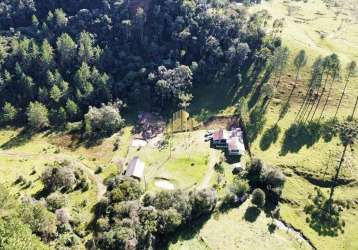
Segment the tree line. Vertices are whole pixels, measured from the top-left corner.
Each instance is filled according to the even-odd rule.
[[[241,73],[249,64],[262,62],[257,59],[262,51],[272,52],[280,43],[280,39],[265,40],[264,26],[267,22],[267,15],[262,13],[249,16],[244,9],[229,3],[218,4],[214,2],[191,1],[187,2],[178,0],[172,1],[154,0],[149,3],[144,2],[108,0],[104,1],[57,1],[23,0],[19,1],[3,1],[0,5],[1,34],[0,39],[0,94],[1,124],[6,125],[28,125],[36,129],[40,128],[62,126],[67,123],[81,121],[90,108],[113,103],[120,101],[126,103],[128,108],[140,105],[144,98],[150,103],[145,107],[158,110],[187,106],[193,97],[191,91],[192,87],[217,82],[224,78],[241,79]]]

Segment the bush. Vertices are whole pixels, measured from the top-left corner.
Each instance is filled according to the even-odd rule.
[[[258,208],[262,208],[265,204],[265,200],[266,198],[265,194],[263,190],[259,188],[258,188],[254,190],[252,196],[252,200],[251,198],[252,203],[258,207]]]
[[[75,172],[73,168],[68,166],[56,166],[58,167],[53,167],[46,169],[43,173],[41,177],[45,189],[51,192],[56,191],[60,189],[63,189],[64,191],[68,191],[72,190],[75,185],[77,180],[76,179]]]
[[[117,202],[133,200],[139,199],[143,192],[141,188],[139,183],[135,180],[131,178],[126,178],[116,177],[111,183],[109,188],[111,189],[109,196],[110,198],[111,203],[117,203]]]
[[[241,197],[248,192],[249,188],[248,182],[244,180],[240,180],[239,178],[235,178],[231,186],[230,187],[230,191],[235,195],[239,197]]]
[[[67,199],[65,195],[61,194],[61,193],[56,192],[51,194],[50,194],[46,199],[48,209],[53,212],[58,209],[65,207],[67,203]]]
[[[124,121],[121,116],[119,110],[123,105],[120,101],[115,103],[110,103],[106,105],[102,104],[100,108],[93,107],[89,107],[89,112],[84,116],[85,126],[85,130],[86,134],[90,137],[102,137],[110,135],[115,132],[122,128]]]
[[[103,167],[102,166],[98,166],[95,171],[95,174],[99,174],[103,172]]]
[[[31,204],[23,204],[20,210],[19,214],[21,219],[25,224],[29,225],[33,233],[37,234],[39,236],[44,240],[47,241],[54,238],[56,236],[57,228],[57,223],[56,216],[52,213],[47,210],[46,207],[39,203],[33,205]]]
[[[216,203],[217,197],[216,191],[213,189],[201,189],[203,190],[195,191],[190,193],[190,200],[192,208],[192,218],[194,218],[201,215],[210,213],[215,207]]]

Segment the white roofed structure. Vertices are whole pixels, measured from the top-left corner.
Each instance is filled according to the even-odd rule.
[[[144,177],[144,166],[145,166],[144,162],[139,159],[139,157],[135,156],[129,163],[127,169],[125,173],[126,176],[132,177],[137,179],[140,180]]]

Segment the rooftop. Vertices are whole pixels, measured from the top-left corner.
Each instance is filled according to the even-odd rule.
[[[135,157],[129,162],[128,167],[126,171],[126,176],[134,177],[140,179],[142,179],[144,174],[144,162],[143,162],[138,158],[140,157]]]

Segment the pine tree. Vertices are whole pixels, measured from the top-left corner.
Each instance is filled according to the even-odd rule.
[[[356,75],[357,73],[357,65],[355,61],[353,61],[348,64],[346,69],[347,73],[347,74],[343,91],[338,104],[337,107],[334,117],[335,118],[336,118],[340,107],[344,96],[346,91],[346,89],[351,77]]]

